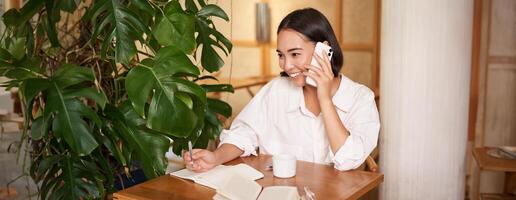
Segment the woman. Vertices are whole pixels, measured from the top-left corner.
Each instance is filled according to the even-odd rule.
[[[241,112],[233,122],[230,129],[221,133],[219,147],[213,151],[198,149],[193,150],[193,161],[187,153],[183,155],[187,168],[196,172],[206,171],[218,165],[242,156],[256,155],[256,149],[262,154],[275,154],[286,153],[294,155],[300,160],[318,163],[333,164],[337,170],[349,170],[359,167],[370,153],[376,146],[380,124],[373,92],[365,86],[356,83],[339,73],[343,63],[343,55],[331,26],[323,14],[311,8],[293,11],[281,21],[277,31],[277,50],[280,66],[283,71],[282,76],[274,79],[264,86]],[[332,47],[333,55],[330,62],[327,56],[319,57],[314,51],[316,42],[322,42]],[[315,80],[317,87],[305,84],[307,76]],[[314,56],[321,68],[309,65]]]

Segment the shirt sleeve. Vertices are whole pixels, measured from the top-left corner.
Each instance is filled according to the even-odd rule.
[[[266,118],[268,107],[268,97],[272,86],[272,82],[266,84],[244,108],[232,123],[230,129],[221,132],[219,148],[223,144],[232,144],[245,152],[241,156],[257,155],[256,150],[258,147],[258,134],[264,132],[266,128]]]
[[[355,169],[361,165],[377,145],[378,137],[380,126],[378,111],[374,99],[374,93],[367,88],[367,93],[361,96],[355,106],[350,111],[350,118],[348,124],[344,124],[350,134],[342,146],[338,149],[333,158],[334,167],[339,170],[348,170]]]

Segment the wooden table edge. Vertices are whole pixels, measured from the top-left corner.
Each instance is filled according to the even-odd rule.
[[[367,185],[366,186],[366,187],[353,195],[349,198],[347,199],[357,199],[361,198],[362,196],[368,192],[372,191],[373,189],[377,187],[382,183],[383,183],[384,179],[384,174],[382,173],[372,172],[368,172],[371,173],[378,174],[379,176],[373,181]]]
[[[505,172],[516,172],[516,168],[515,170],[507,170],[507,168],[499,167],[487,166],[487,164],[483,162],[485,160],[481,160],[480,157],[479,153],[481,153],[480,151],[486,150],[486,154],[487,154],[487,150],[489,150],[497,147],[490,147],[486,146],[484,147],[475,147],[473,150],[473,155],[474,159],[478,166],[480,170],[492,171]],[[494,159],[505,160],[503,159],[492,157],[489,158]],[[490,156],[490,155],[486,155],[486,156]]]

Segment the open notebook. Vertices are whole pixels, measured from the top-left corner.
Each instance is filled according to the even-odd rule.
[[[288,186],[271,186],[263,188],[256,182],[252,180],[242,176],[238,172],[230,175],[226,181],[217,189],[217,193],[213,196],[213,200],[301,200],[296,187]]]
[[[183,169],[170,174],[180,178],[192,180],[196,183],[215,189],[220,188],[228,179],[231,175],[235,173],[252,181],[259,179],[264,177],[264,174],[258,171],[250,166],[246,164],[241,163],[241,164],[230,166],[220,165],[206,172],[196,173],[187,169]]]

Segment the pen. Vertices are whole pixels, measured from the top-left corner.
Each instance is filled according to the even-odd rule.
[[[188,141],[188,145],[190,160],[190,164],[193,164],[193,160],[192,149],[192,145],[191,141]]]

